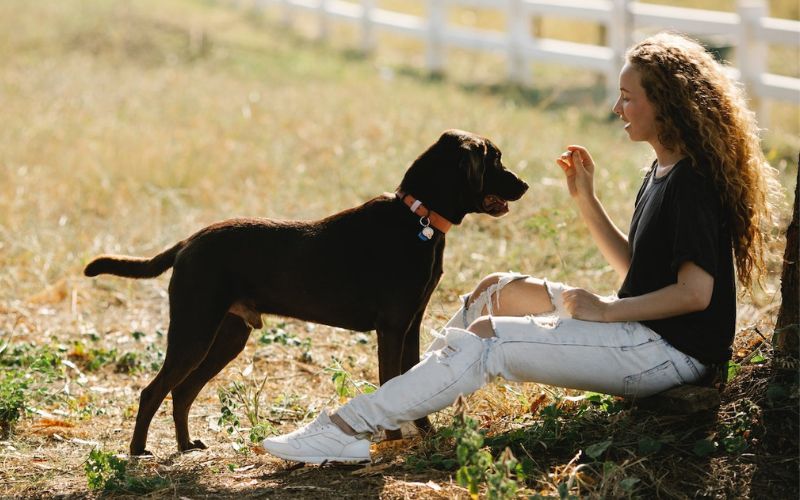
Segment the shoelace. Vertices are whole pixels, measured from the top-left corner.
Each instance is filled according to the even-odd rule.
[[[310,423],[306,426],[300,428],[286,435],[287,438],[311,431],[321,430],[328,426],[332,425],[331,421],[325,422],[322,421],[318,418]]]

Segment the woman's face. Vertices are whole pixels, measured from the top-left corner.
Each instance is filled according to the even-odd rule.
[[[613,108],[613,112],[619,116],[625,123],[624,127],[632,141],[644,141],[654,144],[658,139],[658,133],[656,127],[654,107],[647,97],[645,91],[641,85],[640,71],[627,62],[619,75],[620,95]]]

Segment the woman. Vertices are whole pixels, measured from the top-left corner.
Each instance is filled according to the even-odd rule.
[[[716,365],[729,359],[735,324],[736,277],[745,288],[765,273],[766,244],[759,224],[769,224],[771,213],[768,197],[774,187],[774,175],[761,152],[756,124],[739,89],[700,45],[676,34],[658,34],[629,49],[620,77],[620,97],[612,109],[623,121],[630,140],[650,143],[656,158],[645,177],[636,199],[629,235],[622,233],[610,219],[593,191],[594,162],[586,148],[571,145],[556,161],[563,171],[570,194],[599,249],[624,281],[616,297],[600,297],[586,290],[515,274],[488,275],[473,291],[419,364],[368,395],[357,396],[332,414],[322,413],[315,421],[290,434],[264,440],[265,450],[282,458],[310,463],[369,461],[369,436],[381,429],[393,429],[452,404],[459,394],[470,394],[498,375],[510,381],[525,381],[641,398],[684,383],[698,382]]]

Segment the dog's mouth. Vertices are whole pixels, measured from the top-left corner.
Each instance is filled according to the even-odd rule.
[[[499,217],[509,212],[509,202],[506,200],[494,194],[484,196],[482,204],[482,208],[484,212],[495,217]]]

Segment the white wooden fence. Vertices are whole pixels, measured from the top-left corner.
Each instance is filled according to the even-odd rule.
[[[768,17],[765,0],[737,0],[737,12],[723,12],[658,5],[629,0],[426,0],[426,17],[418,16],[377,8],[375,0],[255,0],[259,8],[271,7],[280,9],[282,22],[290,26],[295,10],[314,11],[318,17],[319,38],[329,37],[331,21],[346,22],[361,26],[360,50],[368,53],[375,48],[377,31],[385,31],[426,41],[426,67],[433,72],[443,72],[445,68],[445,48],[454,47],[507,54],[509,80],[525,85],[533,85],[532,62],[545,62],[593,70],[605,75],[609,96],[616,96],[618,74],[622,65],[625,50],[647,30],[669,29],[700,37],[712,37],[736,48],[738,68],[732,69],[734,76],[742,81],[757,104],[762,127],[768,118],[764,104],[766,100],[777,100],[800,104],[800,79],[766,72],[767,44],[800,47],[800,22]],[[592,21],[605,27],[606,45],[592,45],[535,37],[531,31],[533,18],[547,16]],[[505,12],[508,26],[504,32],[473,29],[447,24],[447,7],[456,5],[489,9]]]

